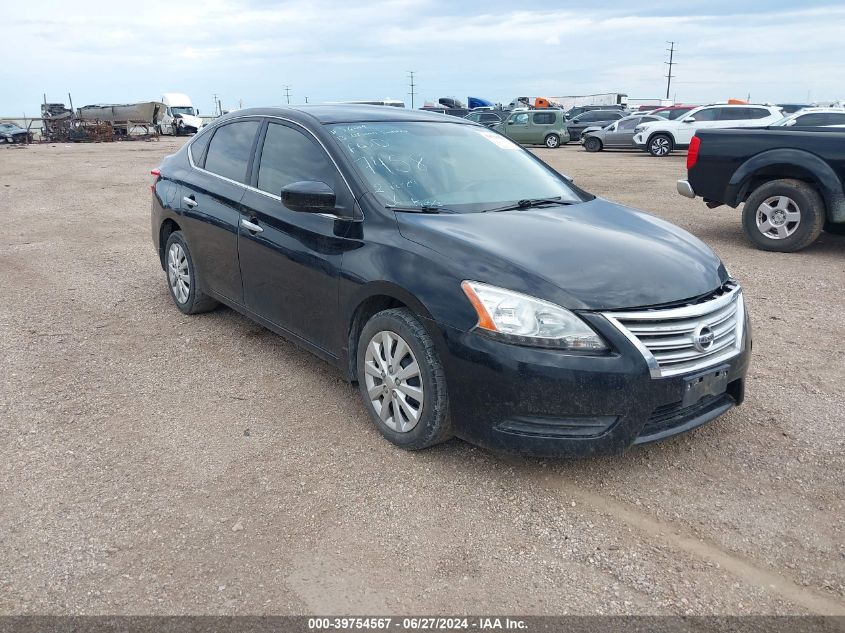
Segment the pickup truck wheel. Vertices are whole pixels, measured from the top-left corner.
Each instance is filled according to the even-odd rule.
[[[589,137],[584,140],[584,147],[586,151],[591,152],[597,152],[602,149],[602,145],[601,141],[597,138],[593,137]]]
[[[545,137],[544,142],[545,146],[552,149],[557,148],[560,144],[560,138],[554,134],[550,134]]]
[[[803,249],[815,241],[823,229],[825,220],[825,207],[822,197],[813,187],[804,182],[790,179],[782,179],[768,182],[755,190],[747,199],[743,211],[743,226],[746,236],[760,249],[779,252],[793,252]]]
[[[648,150],[651,155],[657,157],[665,157],[673,151],[673,143],[672,138],[664,134],[657,134],[649,140],[648,146]]]

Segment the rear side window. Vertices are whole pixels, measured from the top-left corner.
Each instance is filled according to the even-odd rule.
[[[496,115],[491,113],[489,114],[481,114],[481,120],[484,121],[500,121],[500,118]]]
[[[205,162],[205,153],[213,133],[213,131],[196,136],[191,143],[188,150],[190,153],[191,159],[195,165],[202,168]]]
[[[747,112],[747,119],[758,119],[765,118],[771,115],[771,113],[769,110],[762,108],[744,108]]]
[[[550,112],[544,113],[535,113],[533,116],[533,123],[539,125],[547,125],[554,124],[555,120],[555,114]]]
[[[324,151],[315,141],[299,131],[281,124],[269,123],[260,157],[257,186],[260,190],[279,196],[282,188],[291,183],[303,181],[322,181],[334,189],[336,185],[336,169]]]
[[[243,121],[224,125],[217,129],[209,145],[204,168],[208,171],[241,183],[246,183],[246,172],[256,134],[260,126],[260,121]]]

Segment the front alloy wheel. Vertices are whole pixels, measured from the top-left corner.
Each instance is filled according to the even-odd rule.
[[[445,374],[443,367],[431,336],[418,318],[408,308],[395,308],[378,312],[367,321],[359,336],[357,354],[357,377],[360,392],[371,418],[382,435],[392,443],[407,450],[419,450],[449,439],[451,435]]]
[[[649,151],[653,156],[660,157],[668,155],[672,150],[672,140],[663,135],[658,135],[652,139],[649,145]]]
[[[397,333],[383,330],[377,333],[370,342],[365,353],[365,381],[368,395],[374,409],[383,423],[392,430],[401,433],[408,433],[418,424],[423,409],[424,397],[424,388],[421,378],[419,363],[405,340]]]
[[[769,239],[780,240],[785,239],[793,235],[800,225],[801,217],[801,211],[795,201],[788,197],[782,195],[767,198],[758,206],[755,219],[757,227],[761,234]]]

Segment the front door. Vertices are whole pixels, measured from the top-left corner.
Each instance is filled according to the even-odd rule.
[[[613,125],[613,128],[607,131],[605,138],[605,146],[610,147],[624,147],[629,148],[633,146],[633,132],[640,119],[621,120]]]
[[[338,278],[343,252],[348,243],[344,237],[352,224],[353,199],[348,188],[327,153],[310,134],[295,125],[269,120],[259,142],[252,177],[252,189],[247,191],[242,201],[242,220],[239,232],[239,254],[245,306],[265,319],[334,355],[338,355],[345,342],[346,331],[338,328]],[[284,206],[280,196],[283,186],[300,181],[322,181],[332,187],[337,197],[337,208],[331,215],[294,211]]]
[[[506,135],[516,142],[525,143],[529,141],[529,112],[520,112],[512,115],[505,125],[505,131]]]
[[[202,148],[202,137],[190,147],[195,167],[188,172],[183,182],[181,203],[183,220],[182,228],[192,252],[199,277],[206,288],[238,303],[242,301],[241,277],[238,267],[238,228],[240,217],[239,207],[244,193],[250,159],[261,122],[256,119],[238,121],[222,125],[214,131],[207,149]]]

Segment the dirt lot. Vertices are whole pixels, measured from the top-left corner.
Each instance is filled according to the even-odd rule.
[[[42,146],[0,152],[0,613],[522,613],[845,613],[845,238],[826,235],[804,252],[786,256],[754,250],[743,240],[737,210],[707,208],[675,194],[673,182],[685,172],[683,154],[663,159],[628,153],[587,154],[575,146],[537,152],[589,191],[670,219],[710,243],[744,286],[756,337],[746,405],[694,433],[616,457],[567,462],[502,458],[457,441],[414,455],[394,449],[370,425],[356,391],[330,366],[227,309],[189,318],[173,307],[149,237],[149,170],[182,141],[170,139],[161,142]]]

